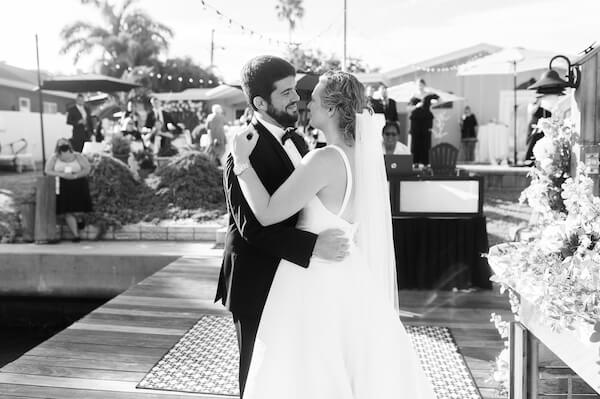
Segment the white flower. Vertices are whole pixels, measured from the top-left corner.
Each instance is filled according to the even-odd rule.
[[[535,145],[533,149],[533,152],[536,160],[541,161],[547,159],[553,160],[552,159],[557,149],[551,137],[545,136],[539,140]]]
[[[542,236],[539,242],[540,249],[546,254],[551,254],[556,253],[560,251],[564,245],[565,239],[565,233],[563,225],[548,225],[542,232]]]

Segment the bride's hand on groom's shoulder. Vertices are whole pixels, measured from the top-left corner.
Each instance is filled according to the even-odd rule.
[[[232,144],[232,155],[234,159],[234,162],[244,162],[248,161],[249,157],[253,150],[256,145],[258,139],[258,135],[255,129],[251,124],[247,128],[237,133],[234,138]]]

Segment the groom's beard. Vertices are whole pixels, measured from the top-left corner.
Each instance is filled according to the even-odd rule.
[[[289,107],[296,106],[296,110],[292,115],[285,110],[280,110],[275,108],[272,104],[268,104],[267,112],[266,113],[284,128],[289,127],[294,127],[298,119],[297,103],[292,103],[287,106],[286,109]]]

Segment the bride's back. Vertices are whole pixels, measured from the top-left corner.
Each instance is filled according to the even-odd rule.
[[[327,153],[329,168],[322,173],[331,174],[330,179],[331,183],[324,187],[317,195],[323,206],[331,213],[340,217],[350,223],[354,223],[354,211],[353,211],[354,197],[353,182],[354,154],[353,148],[330,145],[319,150]],[[346,161],[343,156],[347,159],[349,171],[347,171]],[[346,204],[344,204],[344,199],[347,194]],[[345,193],[349,190],[348,194]]]

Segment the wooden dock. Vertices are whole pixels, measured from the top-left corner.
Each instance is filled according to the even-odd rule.
[[[221,259],[212,255],[204,257],[182,257],[105,304],[69,327],[0,370],[0,397],[9,399],[24,398],[109,398],[113,399],[190,398],[221,399],[227,397],[135,389],[136,385],[155,364],[203,314],[228,314],[221,306],[212,303]],[[489,321],[491,311],[501,314],[508,320],[510,313],[506,298],[489,291],[470,292],[401,291],[400,301],[402,309],[422,314],[422,318],[404,320],[406,324],[427,324],[449,326],[485,399],[497,398],[495,385],[489,382],[491,363],[499,353],[503,345],[493,325]]]

